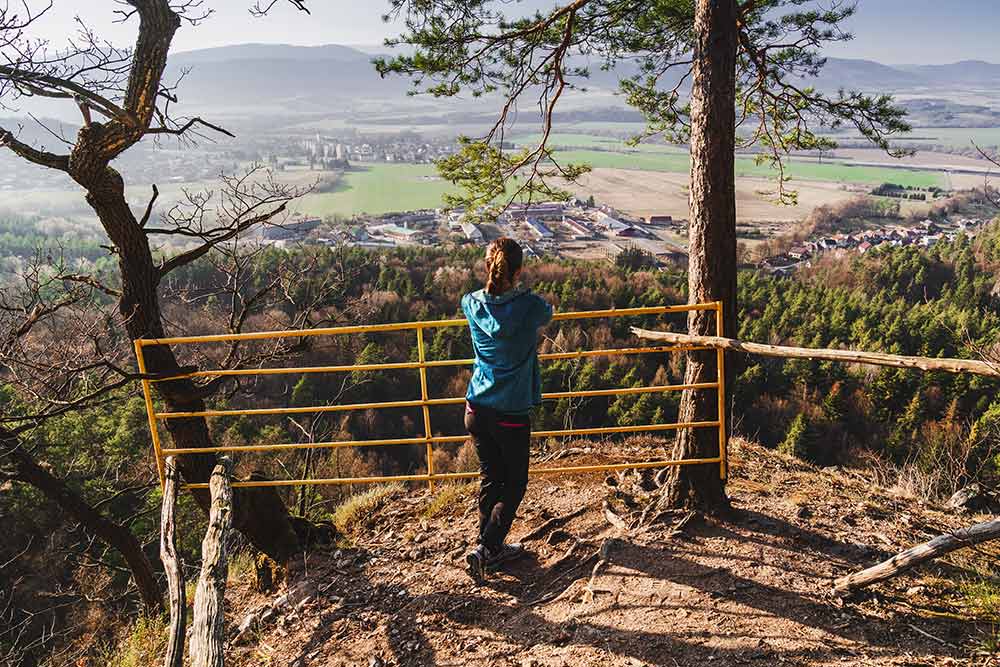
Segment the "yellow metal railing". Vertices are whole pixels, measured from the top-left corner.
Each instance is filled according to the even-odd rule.
[[[135,340],[135,348],[139,373],[147,375],[144,348],[151,346],[265,340],[288,338],[412,331],[416,333],[417,361],[325,366],[205,370],[167,377],[141,380],[157,466],[162,485],[165,458],[171,456],[227,452],[279,452],[295,450],[404,445],[425,445],[427,473],[418,474],[353,478],[254,480],[233,483],[234,487],[284,486],[375,483],[393,481],[426,481],[433,487],[435,481],[475,477],[479,472],[435,473],[433,466],[434,444],[466,442],[468,435],[434,435],[429,407],[464,404],[464,397],[431,398],[428,391],[427,368],[472,365],[473,359],[427,360],[424,330],[445,327],[468,326],[465,319],[445,320],[296,330],[145,339]],[[197,411],[159,412],[154,408],[152,383],[186,378],[396,370],[413,369],[419,372],[420,399],[297,407],[255,408],[231,410],[209,409]],[[423,414],[423,436],[397,438],[182,448],[163,447],[159,435],[158,423],[169,419],[251,415],[305,414],[375,409],[410,408],[420,407]],[[705,421],[533,431],[532,437],[538,438],[648,432],[703,428],[718,428],[719,452],[716,457],[532,469],[533,474],[575,473],[699,464],[718,464],[723,479],[727,473],[724,351],[717,349],[717,378],[715,382],[543,393],[543,400],[577,397],[615,396],[689,390],[717,390],[718,415],[715,420]],[[712,303],[559,313],[552,320],[559,321],[651,315],[697,311],[714,311],[718,336],[723,334],[723,311],[721,302]],[[664,346],[616,348],[540,354],[541,361],[607,356],[662,353],[713,349],[706,346],[674,345]],[[207,484],[189,484],[187,488],[207,488]]]

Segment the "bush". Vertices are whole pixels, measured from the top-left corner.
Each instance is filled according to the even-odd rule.
[[[816,452],[816,436],[815,429],[810,419],[803,412],[798,414],[792,422],[784,440],[779,444],[778,449],[781,453],[808,461],[814,461]]]

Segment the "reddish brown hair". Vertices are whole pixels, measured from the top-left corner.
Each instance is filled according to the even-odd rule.
[[[490,295],[499,295],[513,286],[513,276],[523,265],[523,251],[517,242],[508,237],[500,237],[489,244],[486,253],[486,267],[487,271],[486,290]]]

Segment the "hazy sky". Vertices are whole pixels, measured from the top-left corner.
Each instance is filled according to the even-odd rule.
[[[856,35],[853,42],[830,49],[828,53],[834,56],[872,59],[891,64],[909,63],[928,64],[974,59],[1000,62],[1000,0],[860,0],[858,14],[848,27]],[[370,45],[379,43],[394,31],[380,19],[389,4],[384,0],[309,0],[312,17],[293,10],[289,4],[281,1],[266,19],[253,18],[247,10],[254,0],[205,0],[217,13],[198,27],[183,26],[176,37],[175,50],[186,50],[244,42],[262,42],[312,45],[329,43]],[[110,0],[55,0],[55,8],[39,27],[36,34],[61,42],[74,30],[74,16],[79,15],[115,43],[132,42],[134,24],[114,25],[112,11],[119,6]],[[538,0],[529,0],[521,6],[534,7],[549,3]]]

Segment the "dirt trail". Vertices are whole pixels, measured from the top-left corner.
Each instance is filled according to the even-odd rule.
[[[291,604],[230,647],[232,665],[354,666],[565,666],[846,665],[962,665],[963,646],[976,630],[949,601],[946,581],[956,578],[955,564],[936,564],[844,603],[827,596],[833,578],[970,519],[937,512],[874,487],[855,473],[819,470],[745,443],[737,450],[730,488],[734,511],[726,520],[696,518],[674,537],[668,522],[636,535],[623,535],[605,520],[601,508],[607,490],[599,476],[533,479],[514,537],[585,505],[589,510],[526,544],[534,553],[476,587],[463,572],[463,558],[476,524],[469,489],[432,520],[423,518],[430,498],[416,491],[397,497],[366,520],[352,547],[314,553],[293,567]],[[234,627],[250,612],[267,601],[240,584],[231,588],[227,618]],[[602,543],[610,559],[586,591]]]

